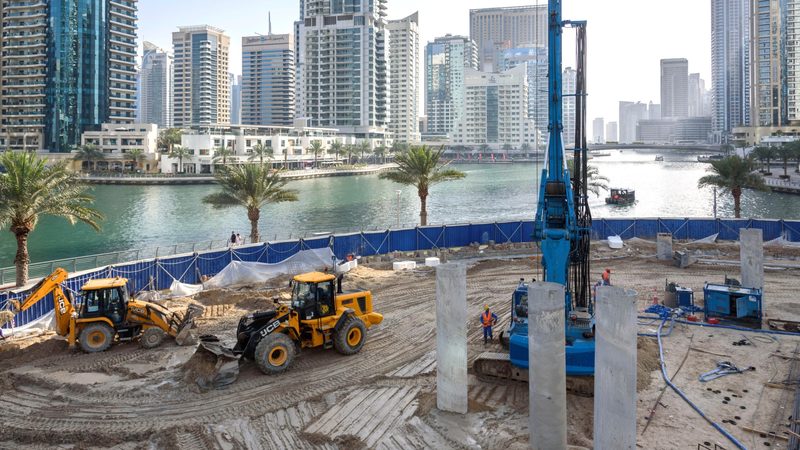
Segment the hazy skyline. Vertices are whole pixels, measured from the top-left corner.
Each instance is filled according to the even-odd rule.
[[[649,0],[564,0],[564,19],[588,20],[588,124],[596,117],[603,117],[607,122],[618,120],[618,102],[622,100],[660,103],[660,60],[664,58],[688,58],[690,74],[698,72],[711,88],[710,31],[710,5],[708,0],[673,0],[669,2]],[[224,2],[208,0],[139,0],[139,54],[144,40],[171,51],[171,33],[180,26],[206,24],[224,29],[231,38],[230,71],[241,75],[241,36],[259,33],[266,34],[268,29],[267,15],[271,12],[273,33],[290,33],[299,15],[299,0],[231,0]],[[418,10],[420,14],[420,44],[423,50],[426,43],[447,33],[469,35],[469,10],[475,8],[529,5],[538,3],[504,0],[388,0],[388,19],[400,19]],[[565,42],[564,66],[572,65],[574,61],[572,39]],[[418,114],[425,114],[423,104]],[[540,0],[538,4],[545,5],[547,0]]]

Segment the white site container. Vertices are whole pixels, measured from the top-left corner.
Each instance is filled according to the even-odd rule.
[[[416,262],[414,261],[396,261],[398,262],[393,262],[393,270],[404,270],[415,269],[416,267]]]
[[[429,257],[425,259],[425,265],[429,267],[435,267],[440,265],[440,259],[437,257]]]

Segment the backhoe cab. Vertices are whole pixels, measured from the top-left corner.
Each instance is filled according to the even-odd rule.
[[[341,280],[331,274],[315,272],[295,276],[291,283],[292,295],[288,305],[275,301],[275,309],[247,314],[240,319],[237,329],[237,341],[233,348],[223,348],[215,336],[202,336],[197,357],[213,361],[215,371],[201,375],[201,379],[194,378],[203,387],[210,385],[220,387],[233,382],[238,374],[238,360],[242,357],[253,360],[265,374],[274,374],[282,372],[288,368],[296,355],[303,348],[335,348],[340,354],[351,355],[360,351],[365,342],[367,329],[383,321],[383,315],[373,311],[371,291],[341,291]]]

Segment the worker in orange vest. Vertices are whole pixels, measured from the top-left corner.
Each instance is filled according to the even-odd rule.
[[[611,284],[611,270],[610,268],[606,268],[602,275],[602,284],[608,286],[612,285]]]
[[[493,339],[492,326],[496,323],[498,319],[496,315],[490,311],[489,305],[485,303],[484,308],[484,312],[481,316],[481,321],[483,329],[484,344]]]

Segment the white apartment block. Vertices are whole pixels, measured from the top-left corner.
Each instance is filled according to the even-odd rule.
[[[230,122],[230,101],[229,52],[230,40],[223,30],[206,25],[179,27],[179,31],[173,33],[174,72],[173,115],[173,126],[178,127],[189,127],[193,125],[225,124]]]
[[[103,123],[98,131],[86,131],[82,134],[81,145],[93,145],[104,154],[105,159],[97,162],[96,170],[113,170],[119,168],[138,168],[146,172],[155,171],[160,154],[157,145],[159,128],[156,124],[148,123],[116,124]],[[139,150],[142,154],[142,160],[134,163],[130,153],[135,150]],[[83,165],[89,164],[84,160]]]
[[[614,142],[614,143],[618,142],[618,131],[617,122],[611,121],[606,124],[606,131],[605,142]]]
[[[593,127],[592,142],[595,144],[605,144],[605,123],[604,118],[595,118],[593,121]]]
[[[304,117],[310,119],[314,126],[336,128],[345,133],[358,135],[367,138],[379,138],[385,134],[389,118],[388,44],[385,18],[388,0],[349,1],[302,0],[298,64],[302,75],[302,95],[301,108]]]
[[[427,134],[447,135],[451,133],[458,122],[462,119],[465,105],[464,88],[465,73],[469,69],[478,70],[478,61],[477,46],[468,37],[447,35],[436,39],[426,45],[425,59],[426,95],[425,115],[428,117]]]
[[[570,146],[574,146],[575,142],[576,101],[575,95],[577,88],[577,73],[575,69],[568,67],[563,70],[562,80],[563,106],[562,116],[563,124],[563,142],[565,147]]]
[[[419,21],[417,12],[403,19],[388,21],[387,28],[389,33],[390,101],[389,130],[392,134],[394,140],[405,143],[415,143],[420,141],[419,120],[420,66]]]
[[[269,34],[242,37],[242,70],[243,70],[241,91],[242,125],[271,125],[292,126],[295,116],[295,89],[296,85],[295,50],[294,38],[292,34]]]
[[[545,3],[537,6],[506,7],[474,9],[470,10],[470,38],[475,42],[480,53],[480,69],[489,72],[501,70],[499,57],[504,49],[527,46],[547,46],[548,20],[546,1]]]
[[[172,128],[172,100],[173,56],[151,43],[146,41],[143,45],[144,49],[139,77],[139,86],[138,99],[140,105],[136,123],[149,123],[156,124],[162,128]]]
[[[520,66],[501,73],[486,73],[471,69],[466,69],[465,78],[465,105],[463,117],[456,125],[451,138],[452,144],[456,145],[480,148],[487,145],[494,150],[502,150],[507,144],[516,150],[526,143],[530,145],[534,143],[536,131],[533,122],[528,116],[528,88],[526,66]]]

